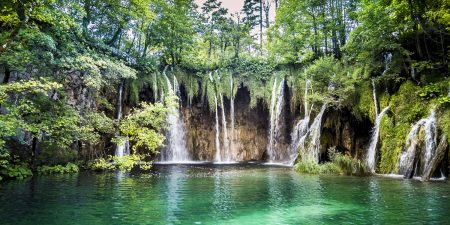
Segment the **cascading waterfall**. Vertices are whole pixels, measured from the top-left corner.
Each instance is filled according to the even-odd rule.
[[[321,109],[321,110],[314,120],[309,130],[310,141],[308,147],[305,151],[302,159],[309,161],[315,161],[317,164],[319,161],[319,155],[321,146],[320,143],[322,120],[324,113],[327,108],[327,104],[324,104]]]
[[[375,162],[377,146],[379,139],[380,125],[383,115],[387,113],[389,109],[389,107],[385,107],[381,112],[382,113],[377,114],[375,125],[372,131],[372,135],[369,147],[367,151],[366,162],[367,165],[370,172],[374,173],[375,171]]]
[[[168,145],[165,150],[161,155],[161,160],[168,162],[178,162],[189,161],[190,158],[186,146],[185,135],[185,131],[184,124],[181,117],[180,102],[177,105],[171,106],[169,113],[167,117],[167,121],[169,125],[168,130]],[[179,88],[177,80],[175,75],[173,79],[174,86],[172,86],[170,81],[166,74],[167,65],[163,72],[163,76],[167,83],[168,90],[168,94],[171,98],[176,97],[180,101],[179,93]]]
[[[289,158],[288,160],[289,164],[293,165],[298,155],[298,150],[300,146],[304,147],[304,143],[308,129],[312,107],[312,105],[310,109],[308,107],[308,96],[309,90],[313,94],[313,88],[312,90],[311,82],[307,79],[305,83],[304,104],[304,118],[299,121],[294,128],[292,133],[291,134],[291,144],[289,147]]]
[[[116,146],[115,156],[119,157],[123,157],[124,155],[128,155],[130,154],[129,147],[129,142],[128,137],[127,137],[124,143]],[[121,84],[119,86],[119,90],[118,107],[117,122],[119,123],[122,118],[123,114],[122,104],[123,102],[123,92],[124,84],[122,81]]]
[[[270,121],[269,138],[269,145],[267,151],[269,158],[269,162],[279,161],[282,158],[276,148],[277,146],[277,141],[281,134],[282,113],[284,101],[284,83],[285,83],[284,79],[279,83],[277,90],[276,80],[274,81],[274,85],[272,90],[271,109]]]
[[[426,144],[424,159],[424,168],[426,167],[431,160],[434,155],[436,149],[437,137],[436,116],[435,110],[431,110],[430,115],[427,119],[426,123],[425,124],[425,146]]]
[[[226,162],[230,162],[231,160],[231,153],[230,153],[227,128],[227,124],[225,114],[225,110],[223,100],[223,96],[224,95],[220,94],[220,98],[222,115],[222,125],[223,135],[224,161]]]
[[[430,117],[422,119],[412,126],[411,130],[408,135],[406,141],[405,146],[407,146],[406,151],[403,151],[400,157],[399,164],[399,172],[403,174],[409,170],[411,170],[416,156],[416,146],[417,140],[416,138],[420,130],[420,128],[424,127],[425,135],[425,141],[424,164],[424,169],[427,166],[434,154],[436,147],[437,140],[436,125],[436,121],[435,110],[433,109],[430,113]]]
[[[426,123],[426,119],[422,119],[417,122],[417,123],[413,125],[407,137],[406,144],[405,146],[407,146],[406,151],[403,151],[400,157],[399,166],[399,172],[403,174],[404,173],[406,172],[413,163],[415,156],[416,141],[416,137],[422,126]]]

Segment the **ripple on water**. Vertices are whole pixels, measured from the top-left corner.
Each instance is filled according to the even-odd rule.
[[[352,223],[361,224],[382,223],[386,224],[399,223],[446,223],[450,207],[449,201],[450,189],[447,183],[425,183],[381,177],[311,176],[300,175],[288,167],[252,165],[202,165],[155,165],[155,177],[148,174],[108,173],[103,174],[89,173],[82,173],[78,175],[40,176],[23,181],[4,182],[0,188],[0,224],[196,224],[295,224]]]

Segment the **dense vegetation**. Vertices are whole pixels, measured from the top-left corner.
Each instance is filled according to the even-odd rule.
[[[396,171],[396,163],[411,125],[428,114],[430,108],[436,108],[439,119],[439,135],[450,134],[450,78],[449,74],[450,2],[446,0],[421,1],[417,0],[246,0],[241,12],[232,14],[217,0],[206,0],[202,6],[191,0],[14,0],[0,2],[0,64],[3,80],[0,86],[0,177],[19,178],[30,175],[32,169],[44,173],[78,171],[74,163],[95,169],[109,169],[115,145],[124,141],[125,135],[131,142],[133,155],[112,166],[128,170],[135,162],[148,167],[144,162],[156,155],[165,138],[161,132],[165,125],[165,118],[174,99],[166,98],[166,102],[157,102],[168,88],[159,72],[168,64],[175,68],[172,72],[186,89],[189,101],[202,94],[213,112],[213,93],[229,97],[235,95],[238,84],[242,84],[250,90],[252,107],[260,100],[268,105],[273,81],[285,79],[292,92],[291,108],[296,111],[302,103],[306,78],[311,80],[315,91],[309,100],[319,105],[326,102],[337,109],[348,108],[356,118],[375,120],[371,83],[373,79],[379,92],[380,108],[390,106],[391,115],[382,120],[380,140],[381,158],[378,171],[386,173]],[[124,90],[125,119],[117,122],[118,89],[123,84]],[[141,100],[142,89],[151,89],[154,96]],[[354,174],[353,169],[329,168],[333,171]],[[270,8],[276,8],[275,21],[271,21]],[[344,161],[346,156],[334,156],[332,159]],[[230,87],[231,75],[234,79],[234,88]]]

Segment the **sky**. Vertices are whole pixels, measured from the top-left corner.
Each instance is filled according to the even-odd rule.
[[[228,9],[229,13],[231,13],[233,14],[242,10],[244,2],[244,0],[221,0],[222,4],[223,7]],[[200,8],[206,0],[195,0],[195,1]]]
[[[218,1],[222,2],[222,7],[226,8],[228,9],[228,13],[233,14],[242,10],[244,4],[244,0],[220,0]],[[270,8],[269,15],[270,21],[274,21],[275,17],[275,5],[273,1],[270,1],[271,6]],[[199,10],[203,4],[206,0],[194,0],[199,7]]]

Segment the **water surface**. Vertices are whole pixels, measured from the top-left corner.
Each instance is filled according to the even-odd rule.
[[[439,224],[448,223],[450,210],[450,184],[440,182],[425,183],[377,177],[321,176],[300,175],[290,168],[248,165],[159,165],[154,167],[158,175],[117,173],[81,173],[77,175],[39,176],[23,181],[14,181],[2,183],[0,187],[0,224],[344,224],[391,224],[395,223],[416,224]]]

